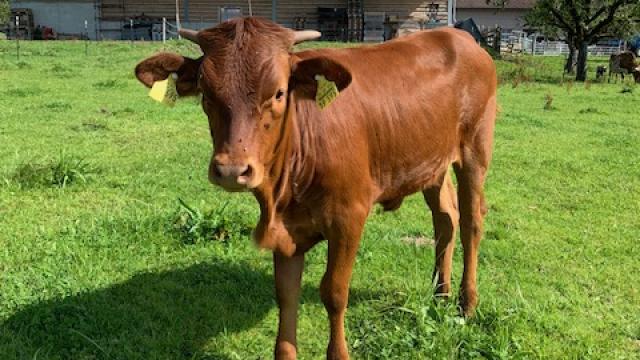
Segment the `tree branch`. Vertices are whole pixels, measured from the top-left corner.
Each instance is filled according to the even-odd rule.
[[[589,39],[598,34],[607,26],[611,24],[615,19],[615,13],[620,7],[624,5],[631,4],[634,0],[616,0],[608,9],[607,17],[595,26],[586,34],[586,38]]]
[[[551,13],[554,17],[559,23],[558,25],[559,27],[571,32],[574,32],[572,27],[565,20],[558,10],[551,6],[550,5],[549,9]]]
[[[576,29],[580,29],[582,27],[580,23],[580,18],[577,11],[577,7],[575,1],[573,0],[569,0],[568,7],[569,7],[569,11],[573,20]]]
[[[602,7],[596,11],[596,12],[592,17],[587,20],[586,25],[587,26],[589,25],[599,17],[607,11],[607,10],[606,6],[604,6]]]

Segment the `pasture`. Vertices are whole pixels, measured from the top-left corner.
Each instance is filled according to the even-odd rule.
[[[146,90],[133,76],[135,63],[162,48],[160,43],[90,43],[87,57],[82,42],[23,42],[21,59],[17,61],[13,42],[0,41],[0,359],[270,359],[277,325],[270,253],[256,250],[249,235],[258,217],[257,203],[250,194],[229,194],[208,184],[206,171],[211,153],[208,125],[196,98],[183,99],[172,109],[150,101]],[[497,122],[494,158],[487,182],[488,213],[480,255],[479,278],[480,304],[475,319],[460,319],[453,304],[433,304],[431,277],[434,260],[430,214],[421,196],[413,196],[395,213],[374,212],[367,223],[354,272],[346,324],[348,342],[354,359],[640,359],[640,166],[640,90],[632,84],[581,84],[561,80],[561,58],[527,58],[515,61],[499,60],[501,113]],[[298,333],[300,359],[323,358],[329,326],[317,290],[325,265],[326,244],[320,244],[307,255]],[[194,46],[175,42],[166,47],[184,54],[198,54]],[[461,251],[454,256],[454,288],[461,275]],[[597,65],[607,59],[593,59],[590,76]],[[336,46],[314,42],[304,46]]]

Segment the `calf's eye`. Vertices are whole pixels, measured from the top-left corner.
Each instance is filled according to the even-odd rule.
[[[276,92],[275,97],[275,98],[277,101],[281,101],[283,99],[284,95],[284,90],[280,89]]]

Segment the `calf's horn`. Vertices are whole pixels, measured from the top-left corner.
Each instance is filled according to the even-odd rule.
[[[193,30],[183,28],[178,31],[180,35],[180,36],[193,42],[197,44],[199,43],[198,40],[198,32]]]
[[[321,33],[317,31],[313,30],[298,30],[300,31],[295,31],[294,44],[300,43],[306,41],[313,40],[317,39],[321,37]]]
[[[317,31],[313,30],[302,30],[294,32],[294,44],[300,43],[306,41],[313,40],[317,39],[321,37],[321,33]],[[178,30],[180,36],[193,42],[197,44],[199,43],[198,38],[198,32],[193,30],[183,28]]]

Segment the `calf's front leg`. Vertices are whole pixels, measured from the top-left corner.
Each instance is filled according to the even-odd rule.
[[[304,255],[289,257],[274,252],[274,268],[276,295],[277,301],[279,308],[279,321],[278,334],[275,349],[275,360],[295,360],[297,355],[297,344],[296,340],[297,320],[297,314],[300,291],[301,278],[304,265]]]
[[[348,301],[350,280],[367,212],[347,211],[342,219],[335,219],[332,228],[327,234],[328,246],[328,259],[326,271],[321,282],[320,291],[321,298],[329,317],[330,327],[330,339],[327,351],[327,360],[343,360],[350,359],[344,331],[344,320]]]

